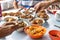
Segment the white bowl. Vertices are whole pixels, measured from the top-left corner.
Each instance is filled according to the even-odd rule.
[[[40,18],[36,18],[33,20],[39,19],[43,21],[42,25],[43,24],[45,23],[44,19]],[[33,21],[32,19],[31,23],[32,25],[32,21]]]
[[[18,21],[18,17],[12,16],[4,16],[6,17],[1,17],[3,18],[1,19],[5,21],[6,18],[12,18],[17,20],[15,21]]]
[[[22,27],[16,30],[19,32],[23,31],[24,27]],[[23,20],[23,21],[26,25],[27,27],[28,25],[28,23],[27,22]]]

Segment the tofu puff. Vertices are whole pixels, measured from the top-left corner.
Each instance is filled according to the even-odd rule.
[[[32,14],[35,10],[32,8],[28,9],[25,11],[26,16],[27,15]]]
[[[26,18],[26,15],[20,15],[20,18]]]
[[[4,19],[8,22],[15,21],[17,19],[11,18],[6,18]]]
[[[8,12],[9,16],[14,16],[15,13],[11,12],[9,14]]]
[[[49,18],[49,17],[46,13],[45,11],[40,11],[38,14],[37,12],[37,16],[44,19],[44,20],[48,20]]]
[[[19,12],[12,12],[8,13],[2,13],[2,17],[3,15],[4,17],[8,15],[11,16],[19,16],[23,13]]]
[[[15,12],[10,12],[9,15],[12,16],[20,16],[21,14],[22,13],[18,12],[13,13]]]
[[[8,15],[8,13],[2,13],[2,17],[3,15],[4,17]]]
[[[22,22],[18,22],[18,26],[21,28],[18,29],[26,27],[27,25],[23,20]]]
[[[30,13],[29,10],[26,10],[25,13],[27,15],[31,14]]]
[[[11,12],[9,13],[5,12],[7,13],[2,13],[3,18],[4,17],[9,15],[10,16],[14,16],[15,13]]]
[[[20,18],[28,19],[32,19],[34,17],[31,15],[21,15]]]
[[[21,12],[17,12],[13,15],[15,16],[19,16],[23,14]]]
[[[43,20],[45,19],[40,18],[36,18],[32,20],[31,23],[33,24],[37,24],[41,25],[46,22]]]
[[[1,19],[7,22],[18,21],[18,17],[10,16],[6,16]]]

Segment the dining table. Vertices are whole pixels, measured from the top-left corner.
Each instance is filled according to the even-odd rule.
[[[43,25],[47,30],[45,34],[42,38],[38,39],[34,39],[30,38],[27,34],[26,35],[24,31],[17,31],[17,30],[12,33],[11,35],[7,36],[6,35],[6,40],[51,40],[51,38],[49,36],[49,31],[52,30],[60,30],[60,22],[57,21],[54,14],[48,13],[47,11],[47,13],[49,16],[49,18]],[[1,24],[4,22],[2,21],[0,23]],[[0,38],[0,40],[1,40],[1,39]]]

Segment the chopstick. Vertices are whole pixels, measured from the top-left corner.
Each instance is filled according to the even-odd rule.
[[[53,26],[60,28],[60,26],[56,25]]]
[[[53,14],[51,11],[47,10],[50,14]]]
[[[17,11],[20,11],[24,8],[22,8]]]
[[[60,8],[57,4],[56,6],[60,9]]]

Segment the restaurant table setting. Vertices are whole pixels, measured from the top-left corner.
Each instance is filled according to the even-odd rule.
[[[60,21],[57,19],[60,19],[59,15],[60,15],[59,9],[56,14],[49,14],[52,13],[46,10],[41,11],[37,13],[36,13],[34,8],[24,9],[25,8],[20,8],[17,12],[13,11],[15,12],[6,12],[2,13],[2,17],[0,23],[0,25],[4,24],[6,26],[12,25],[16,25],[17,24],[20,28],[15,31],[11,34],[5,37],[0,39],[1,40],[60,40]],[[13,21],[15,22],[17,23],[13,23]]]

